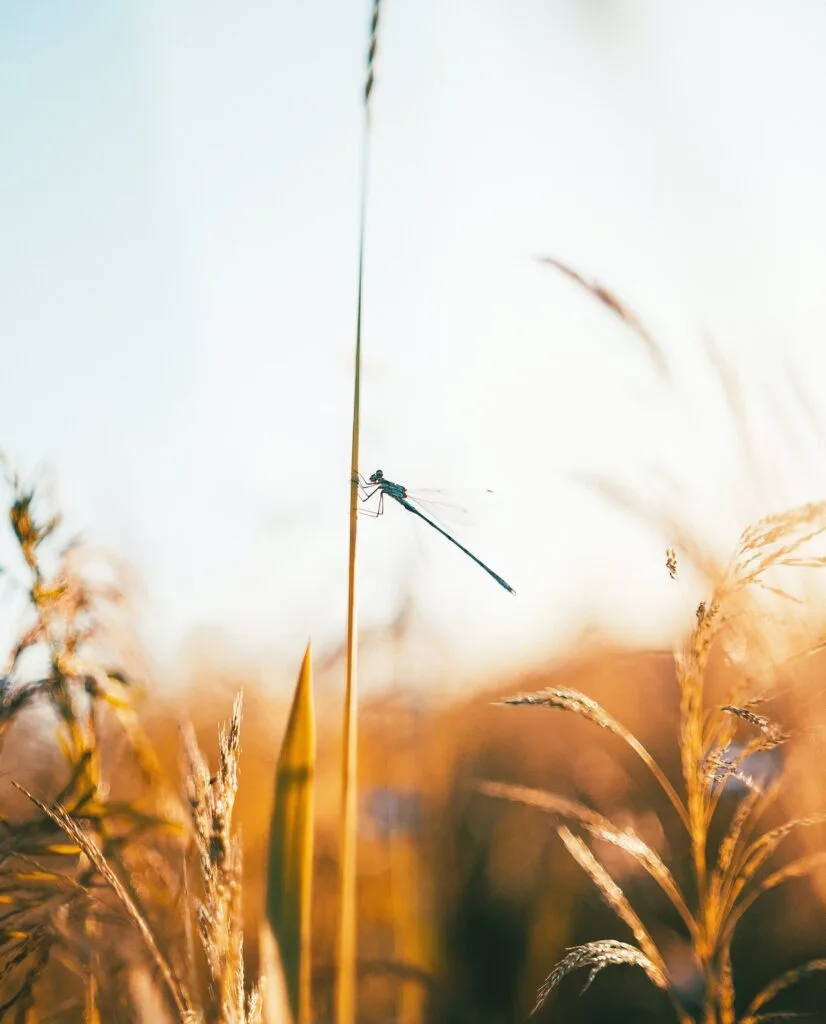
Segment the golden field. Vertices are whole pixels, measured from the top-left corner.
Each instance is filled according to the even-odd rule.
[[[803,606],[789,585],[819,571],[826,507],[815,504],[755,525],[698,610],[676,652],[621,649],[589,640],[562,657],[452,702],[426,704],[397,686],[359,706],[357,1020],[516,1022],[527,1018],[543,985],[538,1021],[752,1021],[794,1011],[822,1020],[824,954],[823,643],[816,599]],[[60,542],[60,524],[20,481],[12,481],[11,528],[19,550],[21,641],[9,654],[2,703],[2,1010],[7,1019],[23,1021],[287,1020],[289,1000],[259,998],[258,975],[276,992],[259,940],[267,915],[267,876],[273,869],[273,793],[290,701],[263,692],[254,667],[215,671],[200,663],[174,691],[134,675],[142,660],[129,639],[129,608],[111,562]],[[333,1020],[338,901],[341,665],[332,657],[318,674],[311,918],[309,932],[309,1020]],[[670,553],[662,566],[679,580],[677,556]],[[590,971],[609,967],[582,993]]]

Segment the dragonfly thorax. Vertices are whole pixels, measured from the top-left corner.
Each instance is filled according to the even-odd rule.
[[[382,492],[398,500],[401,499],[406,500],[408,496],[407,490],[404,486],[394,482],[385,477],[382,469],[377,469],[369,478],[370,482],[376,485]]]

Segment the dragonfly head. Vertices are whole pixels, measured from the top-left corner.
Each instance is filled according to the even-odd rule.
[[[384,475],[382,469],[377,469],[369,478],[371,483],[380,483],[384,479]]]

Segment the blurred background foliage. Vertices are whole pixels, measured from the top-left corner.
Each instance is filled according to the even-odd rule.
[[[553,790],[593,806],[620,824],[629,824],[685,878],[689,878],[688,849],[664,794],[625,746],[587,722],[542,709],[495,707],[502,696],[549,687],[580,688],[617,715],[644,743],[674,780],[680,776],[676,743],[677,695],[672,655],[665,651],[636,651],[603,645],[592,634],[577,652],[512,678],[503,678],[458,701],[424,703],[421,694],[397,688],[363,703],[361,725],[359,885],[360,1021],[524,1022],[535,1002],[537,988],[569,946],[603,937],[628,938],[589,880],[563,848],[547,818],[533,809],[491,802],[474,791],[474,780],[490,777]],[[285,722],[287,708],[265,695],[254,672],[213,678],[203,673],[175,696],[149,702],[147,729],[171,772],[177,759],[176,716],[188,715],[208,752],[219,720],[239,685],[245,687],[246,707],[238,811],[245,845],[245,911],[250,924],[258,920],[263,898],[271,781],[278,753],[278,722]],[[735,981],[745,1002],[777,973],[822,953],[826,871],[764,896],[752,910],[734,945]],[[330,1019],[337,905],[336,841],[339,797],[337,700],[326,703],[320,696],[318,791],[314,915],[315,1011],[320,1020]],[[822,809],[825,651],[795,670],[794,688],[783,709],[786,720],[807,734],[789,769],[791,785],[776,815],[778,820]],[[584,975],[567,979],[538,1019],[572,1022],[657,1021],[671,1018],[668,1004],[639,971],[609,969],[583,994]],[[623,853],[599,846],[604,862],[666,947],[670,969],[690,990],[694,968],[673,916],[648,877]],[[786,998],[790,1007],[826,1005],[824,982],[812,979]],[[799,856],[822,843],[822,829],[789,841]],[[258,962],[255,931],[251,926],[247,949],[253,973]]]

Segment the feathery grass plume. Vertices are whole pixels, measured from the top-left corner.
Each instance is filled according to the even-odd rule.
[[[43,804],[57,804],[81,825],[108,863],[115,867],[124,889],[137,907],[135,886],[143,884],[150,870],[150,839],[183,834],[181,809],[162,785],[151,748],[136,722],[135,701],[138,690],[122,654],[124,590],[114,563],[74,541],[61,543],[61,517],[49,509],[41,489],[26,484],[4,463],[10,496],[9,525],[20,554],[20,571],[6,572],[7,592],[18,599],[24,619],[21,633],[9,652],[0,677],[0,744],[8,740],[12,725],[38,718],[45,744],[36,777]],[[26,806],[9,814],[16,794],[6,789],[0,823],[0,961],[9,968],[0,974],[0,1007],[19,1016],[35,1001],[36,987],[61,971],[66,996],[93,1009],[112,986],[117,933],[124,931],[122,918],[104,898],[89,899],[98,869],[75,842],[68,842],[53,819],[29,814]],[[134,768],[145,784],[141,793],[121,800],[116,794],[118,780],[102,769],[102,746],[124,737],[131,759],[120,762],[124,776]],[[33,765],[16,758],[12,780],[32,789]],[[6,776],[16,751],[0,746]],[[55,725],[53,742],[49,743],[48,720]],[[64,966],[74,967],[67,987]],[[152,910],[161,908],[162,895]]]
[[[621,888],[596,858],[584,841],[565,826],[558,826],[557,832],[571,855],[591,878],[603,899],[607,904],[629,928],[643,953],[656,967],[666,987],[666,967],[661,954],[650,934],[637,914],[633,909]]]
[[[601,970],[611,965],[628,965],[640,967],[657,987],[665,989],[667,982],[657,966],[653,963],[635,946],[615,940],[603,940],[580,945],[570,949],[543,983],[538,992],[536,1004],[532,1012],[536,1014],[543,1006],[552,992],[566,976],[574,971],[585,968],[589,969],[588,977],[583,991],[587,989]]]
[[[755,713],[751,708],[732,705],[723,705],[720,710],[725,713],[730,714],[746,722],[761,733],[767,745],[760,749],[772,749],[786,742],[791,736],[776,723],[772,722],[765,716]]]
[[[356,954],[357,788],[358,743],[357,722],[357,615],[356,582],[359,487],[359,444],[364,265],[371,106],[381,0],[373,0],[364,91],[364,123],[363,128],[356,327],[350,484],[346,682],[342,744],[342,798],[339,852],[340,862],[340,897],[336,997],[336,1019],[339,1024],[354,1024],[356,1002]]]
[[[742,912],[734,905],[764,859],[773,852],[786,830],[773,830],[740,853],[742,832],[759,800],[749,797],[735,812],[728,834],[723,840],[715,869],[709,879],[706,865],[708,834],[713,814],[719,803],[720,790],[702,769],[708,758],[716,755],[733,739],[732,721],[739,718],[761,729],[761,736],[745,746],[748,752],[771,748],[787,738],[778,727],[732,703],[716,708],[705,708],[704,685],[711,647],[740,614],[744,589],[760,581],[761,574],[788,563],[788,555],[822,533],[826,525],[823,505],[808,505],[780,516],[771,516],[743,532],[736,555],[707,605],[703,606],[683,654],[676,660],[681,699],[680,749],[687,792],[694,871],[705,939],[696,951],[708,974],[708,1003],[715,988],[715,956],[721,945],[727,948],[730,934]],[[739,774],[743,756],[731,758],[734,774]],[[767,802],[774,798],[774,789],[767,797]],[[806,822],[814,824],[820,815]]]
[[[586,278],[568,265],[553,257],[543,256],[537,258],[538,262],[553,267],[573,281],[603,304],[630,328],[642,342],[652,363],[662,378],[667,382],[671,383],[671,373],[662,349],[639,319],[616,295],[603,285],[595,280]]]
[[[637,963],[643,967],[643,961],[651,966],[652,971],[645,970],[650,979],[667,994],[680,1024],[692,1024],[691,1017],[684,1011],[674,987],[670,980],[664,959],[651,935],[619,886],[581,838],[575,835],[565,825],[557,827],[557,833],[570,854],[590,877],[605,902],[631,931],[639,947],[627,946],[641,958]],[[589,984],[596,972],[592,972]],[[614,940],[601,940],[610,942]]]
[[[208,1024],[243,1024],[260,1019],[261,1004],[258,985],[247,999],[245,989],[243,946],[243,927],[241,917],[242,866],[240,841],[232,830],[232,815],[238,787],[238,766],[243,699],[240,692],[234,702],[230,723],[219,734],[219,760],[217,773],[213,776],[190,727],[182,730],[188,771],[186,784],[203,891],[201,898],[194,901],[196,923],[210,978],[209,1001],[202,1016]]]
[[[280,955],[294,1024],[309,1024],[311,1017],[310,997],[311,971],[310,925],[313,859],[313,829],[315,752],[315,716],[312,691],[311,647],[307,645],[276,770],[275,801],[271,818],[268,867],[267,914]]]
[[[121,880],[112,869],[91,836],[60,805],[48,806],[22,787],[17,787],[56,825],[61,828],[90,862],[118,899],[126,913],[127,917],[137,929],[172,999],[176,1009],[182,1019],[192,1011],[189,996],[159,948],[156,940],[144,916]]]
[[[213,777],[190,728],[183,731],[188,770],[186,781],[193,827],[192,834],[199,856],[202,897],[191,899],[210,978],[207,1006],[198,1008],[181,976],[164,953],[132,890],[130,881],[116,872],[96,838],[59,804],[48,805],[18,786],[48,819],[69,837],[72,849],[79,851],[90,863],[93,873],[82,875],[83,884],[42,871],[29,872],[26,881],[30,883],[36,874],[63,883],[63,889],[74,886],[87,902],[100,901],[92,889],[95,875],[114,893],[127,918],[137,930],[174,1007],[178,1020],[191,1024],[263,1024],[263,1003],[260,985],[255,985],[248,996],[245,988],[242,925],[240,911],[241,879],[240,843],[232,831],[231,822],[237,788],[242,703],[241,694],[235,700],[231,722],[219,735],[219,764]],[[99,984],[87,977],[86,1020],[101,1019],[97,1004]],[[31,955],[33,950],[20,946],[18,962]],[[31,991],[31,971],[19,992]],[[18,995],[17,1006],[24,1005]]]
[[[783,764],[767,782],[750,778],[748,760],[751,755],[772,750],[796,738],[768,716],[754,710],[771,692],[773,660],[764,631],[766,621],[784,625],[766,612],[765,597],[753,597],[755,590],[770,591],[774,600],[787,595],[766,578],[779,570],[823,566],[826,558],[807,549],[826,531],[826,503],[817,503],[765,518],[743,532],[735,555],[715,581],[709,598],[699,605],[691,631],[675,659],[679,709],[677,735],[685,797],[680,796],[645,748],[597,703],[576,690],[551,689],[509,698],[508,704],[542,706],[570,711],[623,739],[656,777],[678,812],[688,838],[692,879],[683,888],[666,864],[630,830],[618,830],[607,819],[580,803],[524,787],[485,782],[486,795],[514,800],[542,810],[558,819],[557,832],[571,855],[585,869],[608,904],[633,933],[639,948],[628,956],[641,956],[661,973],[651,978],[668,992],[679,1018],[688,1021],[651,934],[618,886],[574,829],[625,851],[648,871],[678,910],[703,977],[702,1021],[734,1024],[735,986],[730,953],[736,927],[761,895],[790,880],[807,876],[826,861],[826,849],[810,853],[763,874],[767,862],[787,836],[800,829],[826,824],[826,812],[814,813],[759,831],[760,816],[775,802],[783,784]],[[751,676],[738,668],[726,682],[726,695],[710,700],[708,679],[712,652],[731,639],[751,645],[760,655],[763,670],[757,693],[746,693]],[[809,974],[826,969],[826,961],[815,960],[773,982],[753,1002],[745,1020],[757,1021],[760,1008],[780,991]],[[738,779],[749,788],[733,806],[721,797],[730,779]],[[711,828],[724,808],[727,814],[715,852],[711,846]],[[749,613],[756,609],[761,613],[760,628],[751,628]],[[737,732],[750,729],[757,735],[737,744]],[[541,989],[540,1006],[550,988]]]
[[[521,705],[538,706],[569,711],[586,719],[614,734],[625,742],[643,762],[660,785],[684,823],[688,824],[687,812],[684,804],[665,774],[652,756],[638,739],[594,700],[579,691],[561,688],[547,688],[540,691],[512,696],[501,701],[503,705],[517,706]]]

